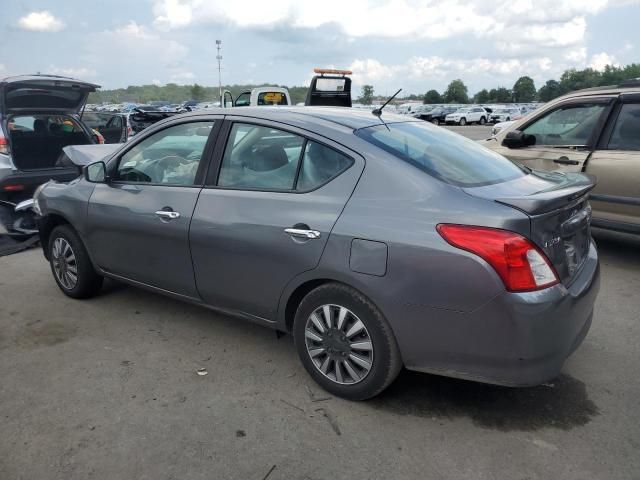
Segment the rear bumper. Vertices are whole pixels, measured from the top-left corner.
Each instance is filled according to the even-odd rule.
[[[19,171],[13,173],[0,179],[0,198],[5,197],[10,197],[16,203],[23,199],[30,198],[37,187],[52,179],[61,182],[68,182],[78,177],[80,173],[77,168],[71,167],[57,168],[37,170]],[[12,191],[6,191],[6,186],[13,186]],[[19,186],[22,188],[15,191],[15,186]]]
[[[593,241],[587,258],[569,287],[558,285],[538,292],[516,293],[504,292],[480,308],[468,313],[405,307],[405,314],[410,316],[411,329],[402,328],[398,340],[406,367],[414,370],[509,386],[528,386],[541,384],[557,376],[565,361],[582,342],[590,327],[600,279],[598,256]]]

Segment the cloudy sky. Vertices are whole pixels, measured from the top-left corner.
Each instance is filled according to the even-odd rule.
[[[307,84],[314,66],[330,66],[353,69],[356,86],[371,82],[378,93],[391,93],[401,86],[406,93],[421,93],[432,87],[442,91],[450,80],[462,77],[472,93],[484,87],[509,86],[523,73],[533,77],[537,85],[569,68],[601,67],[608,63],[623,65],[640,61],[640,36],[637,32],[640,15],[640,0],[232,0],[16,0],[4,2],[0,24],[0,75],[38,72],[68,75],[97,82],[106,88],[155,83],[217,84],[215,39],[223,40],[223,83],[251,83],[272,82],[291,85]]]

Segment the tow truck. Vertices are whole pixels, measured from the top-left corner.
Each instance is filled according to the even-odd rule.
[[[316,75],[312,78],[305,102],[305,106],[317,106],[352,107],[351,86],[351,79],[347,75],[352,75],[352,71],[348,70],[344,70],[323,68],[313,68]]]

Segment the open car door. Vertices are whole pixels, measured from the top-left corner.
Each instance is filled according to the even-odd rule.
[[[317,74],[312,78],[305,102],[305,106],[317,106],[352,107],[351,86],[351,79],[346,75],[352,75],[351,71],[345,70],[325,69],[315,68],[313,72]]]
[[[127,120],[125,115],[118,113],[84,112],[81,118],[84,124],[101,134],[106,144],[117,143],[123,143],[127,141],[128,135]]]

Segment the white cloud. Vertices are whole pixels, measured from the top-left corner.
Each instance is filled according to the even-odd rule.
[[[187,71],[183,71],[172,74],[170,80],[171,83],[184,84],[188,84],[193,83],[193,81],[196,77],[194,73]]]
[[[607,6],[607,0],[496,0],[488,3],[484,0],[448,0],[445,5],[441,0],[331,0],[301,2],[297,0],[272,0],[268,2],[248,0],[154,0],[155,25],[167,29],[185,27],[195,23],[228,23],[241,27],[272,27],[286,25],[293,27],[314,28],[333,23],[342,28],[348,37],[362,37],[366,36],[441,39],[468,35],[478,38],[492,38],[513,43],[525,42],[554,46],[570,45],[583,40],[586,26],[584,15],[595,14]]]
[[[133,19],[126,24],[116,28],[114,31],[117,34],[126,36],[131,38],[138,39],[150,39],[154,37],[145,26],[137,24]]]
[[[154,85],[159,86],[163,85],[162,84],[162,82],[158,79],[154,79],[150,82]]]
[[[442,88],[450,81],[456,78],[462,78],[470,87],[470,91],[478,88],[472,82],[487,81],[494,86],[504,85],[510,87],[519,76],[526,75],[532,76],[539,83],[546,79],[553,67],[553,61],[547,57],[530,58],[525,60],[513,59],[492,59],[480,57],[469,59],[459,59],[437,56],[421,57],[411,57],[406,63],[390,64],[385,64],[375,59],[357,59],[348,68],[353,71],[353,81],[356,86],[371,84],[377,88],[404,87],[411,91],[416,91],[423,83]]]
[[[81,67],[77,68],[71,67],[67,68],[61,67],[50,66],[45,73],[75,78],[83,80],[96,77],[97,73],[94,69],[86,67]]]
[[[595,70],[599,71],[603,71],[606,65],[612,65],[619,66],[614,56],[610,55],[605,52],[601,52],[593,55],[590,62],[589,67]]]
[[[57,18],[48,11],[44,10],[42,11],[34,11],[19,19],[18,24],[19,28],[29,31],[42,32],[57,32],[63,30],[65,26],[64,22]]]

